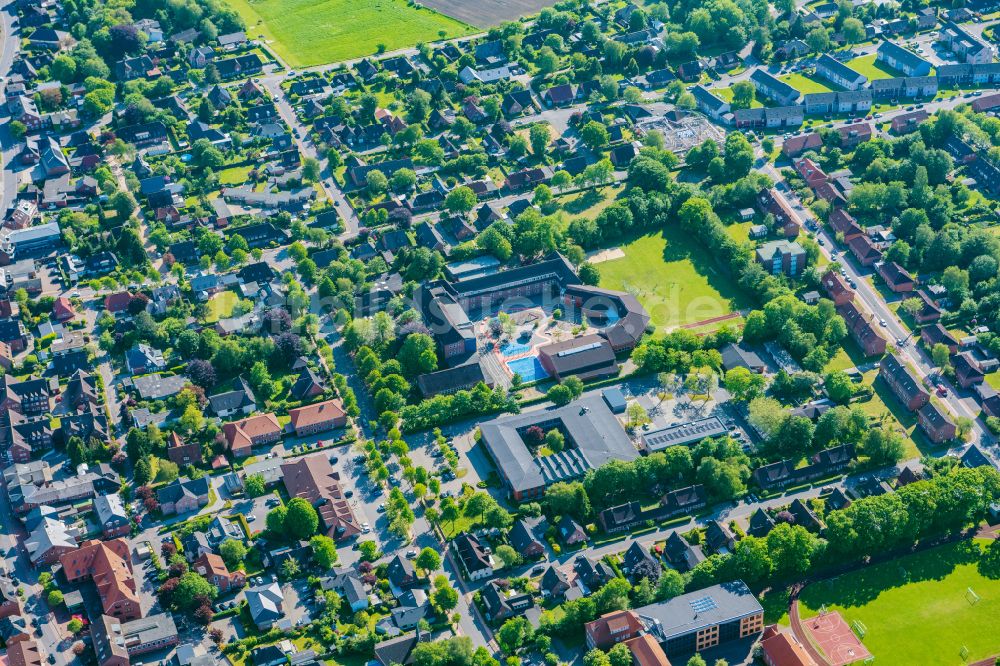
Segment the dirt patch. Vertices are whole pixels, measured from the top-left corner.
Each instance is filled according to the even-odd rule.
[[[587,261],[592,264],[596,264],[607,261],[624,258],[626,256],[623,250],[619,247],[615,247],[590,253],[586,256]]]
[[[474,3],[467,0],[422,0],[421,4],[470,25],[482,28],[487,28],[498,25],[506,21],[514,21],[522,16],[534,14],[544,8],[555,4],[555,0],[478,0]]]

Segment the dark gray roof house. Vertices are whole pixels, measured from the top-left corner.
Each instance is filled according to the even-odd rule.
[[[587,470],[598,467],[612,460],[630,461],[638,457],[638,453],[619,422],[599,395],[583,397],[564,406],[523,414],[506,416],[481,424],[482,440],[491,458],[496,464],[503,482],[517,499],[540,495],[549,484],[581,477]],[[520,434],[534,424],[546,429],[559,428],[566,437],[567,445],[564,450],[553,455],[535,457]]]

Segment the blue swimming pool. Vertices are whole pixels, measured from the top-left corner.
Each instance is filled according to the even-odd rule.
[[[500,351],[503,356],[508,357],[519,355],[531,351],[531,346],[528,344],[515,343],[511,342],[504,345],[500,348]]]
[[[547,378],[549,375],[541,364],[537,357],[533,356],[530,356],[506,362],[507,365],[511,372],[520,375],[523,382],[528,383],[538,381]]]

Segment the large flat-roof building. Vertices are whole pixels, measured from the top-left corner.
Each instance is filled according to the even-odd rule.
[[[639,455],[617,418],[610,410],[599,393],[581,398],[566,405],[545,410],[500,417],[481,425],[482,441],[510,494],[517,500],[540,496],[548,485],[581,477],[589,470],[600,466],[612,460],[635,460]],[[531,450],[525,439],[528,429],[536,426],[545,432],[555,429],[562,433],[565,439],[565,448],[559,452],[542,456]]]
[[[585,625],[587,647],[607,649],[615,644],[626,642],[644,634],[652,636],[662,648],[668,658],[704,650],[726,642],[760,634],[763,630],[763,608],[744,582],[737,580],[681,595],[667,601],[648,605],[629,611],[619,611],[607,614]]]
[[[671,446],[688,445],[694,445],[707,438],[723,436],[727,434],[727,427],[716,417],[712,416],[694,421],[673,425],[654,431],[643,433],[641,439],[643,448],[650,453],[661,451]]]

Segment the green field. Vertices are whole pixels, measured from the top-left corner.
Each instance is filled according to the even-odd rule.
[[[872,54],[853,59],[843,64],[867,77],[870,80],[891,78],[903,75],[902,74],[876,61],[876,55]]]
[[[728,88],[714,88],[710,90],[713,94],[727,102],[731,103],[734,95],[731,88],[727,87]],[[751,108],[762,108],[764,105],[755,98],[751,104]]]
[[[981,573],[979,563],[985,541],[962,541],[866,568],[836,578],[807,586],[799,597],[802,617],[813,617],[822,606],[839,611],[848,623],[860,621],[868,628],[864,641],[879,665],[933,664],[943,666],[964,664],[959,652],[964,645],[968,650],[968,663],[1000,653],[1000,579],[994,571],[989,578]],[[966,591],[970,586],[981,599],[973,605],[969,602]]]
[[[779,77],[779,78],[804,94],[831,92],[839,89],[838,87],[825,82],[820,79],[807,76],[797,73],[792,73]]]
[[[461,36],[475,32],[473,28],[436,12],[406,4],[403,0],[225,0],[242,16],[247,25],[248,36],[252,38],[259,36],[290,66],[297,67],[317,65],[351,59],[375,53],[382,47],[387,51],[413,46],[417,43]]]
[[[206,318],[206,323],[213,323],[219,320],[231,317],[235,307],[239,302],[239,298],[236,293],[226,290],[215,295],[207,302],[208,310],[208,314]]]
[[[643,236],[622,246],[626,257],[597,264],[601,274],[600,287],[632,292],[651,315],[652,322],[660,333],[687,324],[698,322],[728,314],[734,310],[750,307],[746,297],[732,280],[720,273],[710,260],[703,248],[695,243],[677,227],[671,226],[660,233]]]

